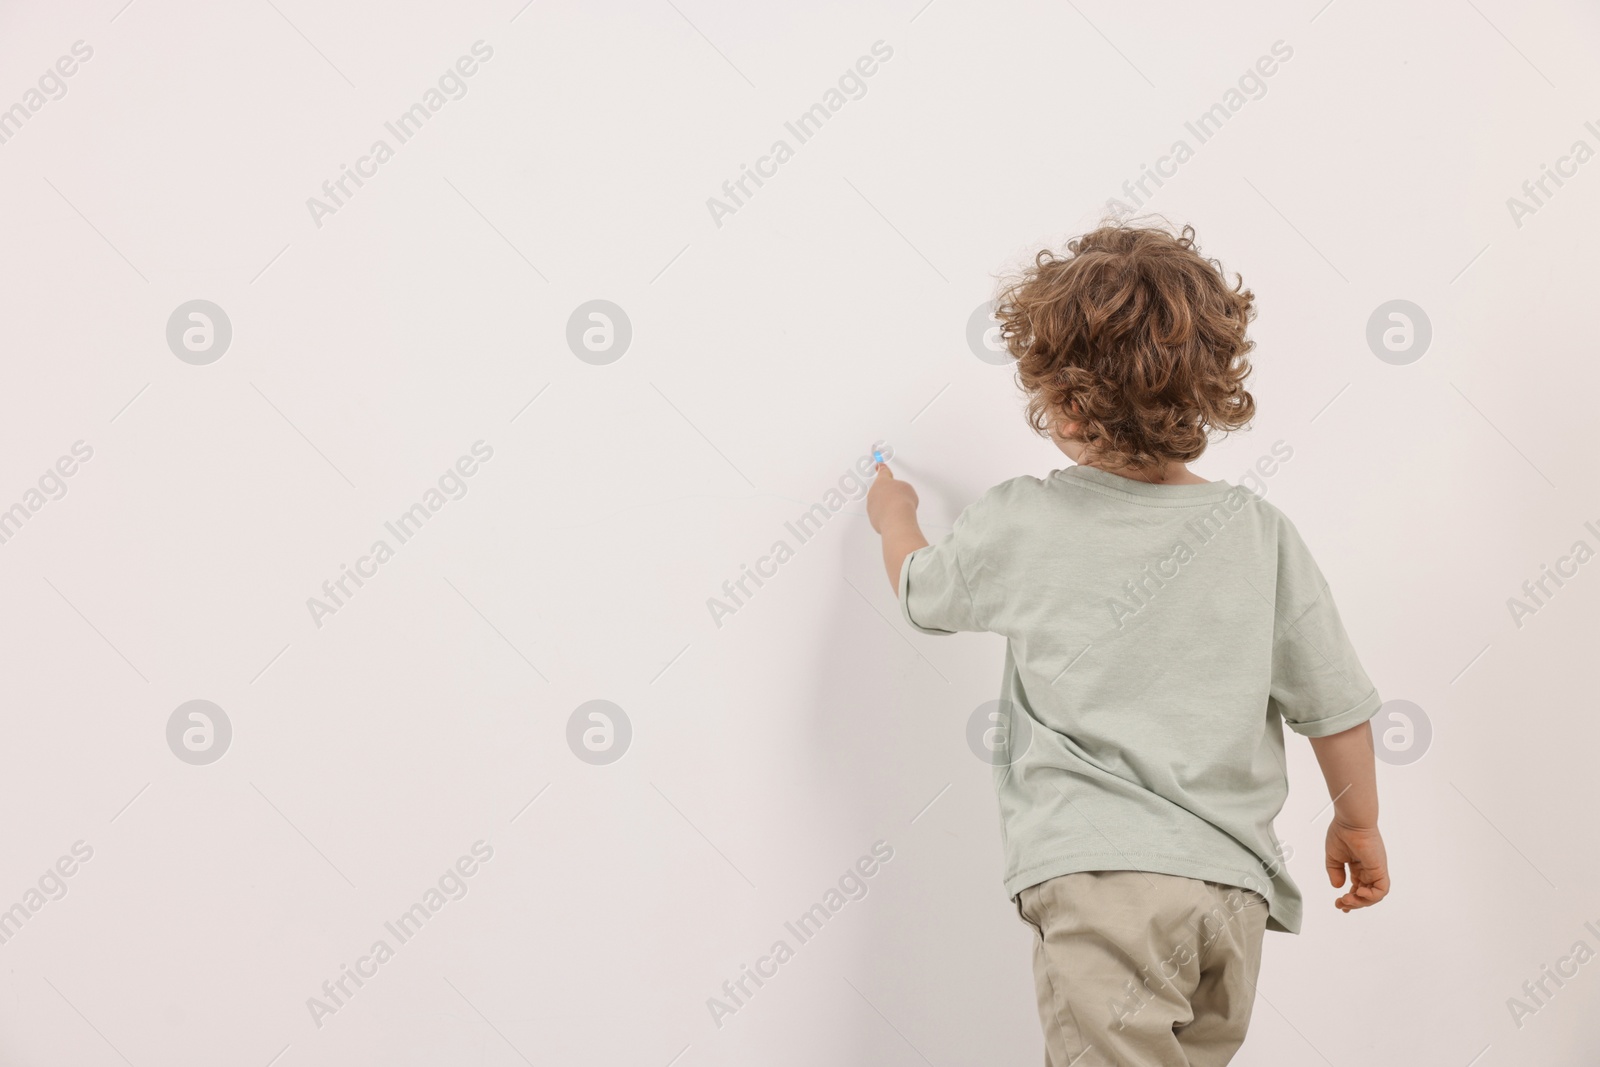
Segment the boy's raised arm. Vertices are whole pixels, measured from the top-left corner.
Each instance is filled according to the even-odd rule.
[[[917,495],[911,484],[895,479],[886,463],[877,464],[877,475],[869,490],[866,503],[869,522],[882,537],[883,556],[890,584],[898,596],[900,573],[906,557],[913,551],[930,544],[923,535],[916,518]]]

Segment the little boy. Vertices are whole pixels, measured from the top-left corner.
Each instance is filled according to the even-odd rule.
[[[1244,1039],[1253,1006],[1264,929],[1299,932],[1302,902],[1272,824],[1288,795],[1282,723],[1310,739],[1333,801],[1325,864],[1332,886],[1351,885],[1333,904],[1345,912],[1376,904],[1390,889],[1378,815],[1370,718],[1381,704],[1348,639],[1326,582],[1292,522],[1255,492],[1188,471],[1214,433],[1241,429],[1255,414],[1246,379],[1254,295],[1199,252],[1192,232],[1108,224],[1069,243],[1065,257],[1043,250],[995,305],[1034,429],[1049,436],[1076,466],[1002,482],[964,510],[945,539],[931,546],[918,530],[916,492],[881,463],[866,504],[907,624],[926,634],[987,630],[1008,638],[994,751],[1009,895],[1035,934],[1034,969],[1049,1067],[1211,1067],[1228,1063]]]

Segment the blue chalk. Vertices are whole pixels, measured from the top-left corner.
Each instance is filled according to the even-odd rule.
[[[883,463],[883,457],[881,451],[874,450],[873,455],[874,461],[878,463]]]

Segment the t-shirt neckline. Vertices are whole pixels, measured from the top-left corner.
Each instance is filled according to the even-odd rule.
[[[1085,482],[1130,496],[1151,499],[1196,501],[1225,497],[1234,487],[1223,481],[1212,481],[1196,484],[1158,484],[1129,478],[1088,465],[1078,464],[1051,473],[1058,476]]]

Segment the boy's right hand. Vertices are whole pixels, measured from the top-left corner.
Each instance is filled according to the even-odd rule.
[[[876,477],[869,487],[866,499],[866,509],[869,522],[874,531],[882,534],[884,517],[897,509],[907,510],[913,517],[919,504],[918,495],[909,483],[896,479],[886,462],[878,462],[876,466]]]
[[[1362,828],[1344,825],[1336,818],[1330,823],[1326,840],[1326,868],[1332,885],[1336,888],[1345,885],[1347,864],[1349,869],[1350,891],[1335,900],[1335,906],[1345,912],[1375,904],[1386,896],[1390,888],[1385,847],[1377,826]]]

